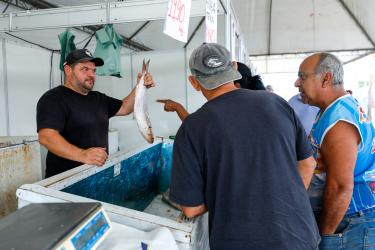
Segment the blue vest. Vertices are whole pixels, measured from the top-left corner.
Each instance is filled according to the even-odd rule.
[[[356,127],[362,140],[358,146],[357,158],[354,170],[354,188],[353,193],[347,214],[349,214],[373,207],[375,206],[375,137],[375,130],[369,118],[363,109],[359,104],[357,100],[350,95],[346,95],[337,99],[327,107],[323,113],[319,113],[311,131],[309,138],[312,144],[314,152],[314,158],[318,159],[320,153],[320,149],[325,136],[330,129],[339,121],[344,121],[349,123]],[[322,199],[325,183],[325,170],[317,166],[312,180],[309,189],[310,200],[314,211],[318,211],[322,209]]]

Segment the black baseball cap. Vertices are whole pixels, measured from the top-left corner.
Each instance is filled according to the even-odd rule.
[[[64,65],[70,65],[72,64],[81,62],[88,61],[94,62],[96,66],[100,66],[104,65],[104,61],[101,58],[97,57],[93,57],[92,53],[89,50],[85,49],[76,49],[78,50],[74,50],[68,54],[64,63]]]

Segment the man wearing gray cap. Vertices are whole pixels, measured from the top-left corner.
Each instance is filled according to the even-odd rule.
[[[227,49],[217,44],[204,44],[193,51],[189,64],[192,75],[188,77],[193,87],[202,93],[208,101],[199,110],[186,117],[177,134],[174,145],[172,173],[170,191],[170,199],[179,204],[187,217],[193,217],[209,211],[209,224],[210,246],[211,250],[222,249],[317,249],[320,238],[305,188],[309,185],[315,164],[311,155],[312,151],[302,125],[289,105],[282,98],[264,91],[255,91],[236,88],[233,81],[241,77],[236,68],[236,62],[231,62],[231,55]]]

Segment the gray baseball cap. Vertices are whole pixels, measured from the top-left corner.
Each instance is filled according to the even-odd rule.
[[[236,70],[232,66],[231,56],[229,51],[224,47],[218,44],[214,43],[204,43],[194,50],[191,56],[189,61],[189,65],[192,75],[195,76],[200,83],[205,89],[210,90],[214,89],[222,85],[242,78],[241,74]]]

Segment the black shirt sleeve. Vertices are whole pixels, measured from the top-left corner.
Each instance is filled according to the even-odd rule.
[[[181,205],[191,207],[198,206],[204,203],[204,180],[202,176],[200,158],[192,143],[187,128],[183,125],[187,122],[185,121],[180,128],[178,132],[174,143],[172,169],[170,189],[170,199]]]
[[[54,129],[60,132],[64,130],[66,115],[66,107],[65,107],[61,96],[56,95],[51,92],[46,92],[39,100],[37,106],[37,113],[36,117],[37,123],[37,132],[44,128],[49,128]]]
[[[105,95],[106,101],[107,101],[108,113],[108,117],[110,118],[116,115],[116,114],[120,109],[122,105],[122,101],[118,99]]]

